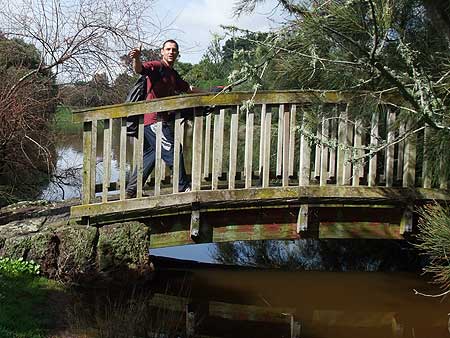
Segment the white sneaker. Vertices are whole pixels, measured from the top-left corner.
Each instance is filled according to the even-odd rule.
[[[191,192],[191,187],[187,187],[184,191],[185,192]]]

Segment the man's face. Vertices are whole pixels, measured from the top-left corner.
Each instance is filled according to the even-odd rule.
[[[167,42],[163,47],[161,50],[162,59],[170,65],[173,65],[176,60],[178,53],[177,45],[176,44],[171,42]]]

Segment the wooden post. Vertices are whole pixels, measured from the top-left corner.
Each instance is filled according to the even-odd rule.
[[[198,210],[193,209],[191,215],[190,229],[190,233],[191,239],[195,240],[199,237],[200,231],[200,211]]]
[[[112,119],[105,119],[104,122],[103,148],[103,173],[102,196],[102,202],[105,203],[108,201],[108,191],[110,183],[111,173],[111,157],[112,135]]]
[[[260,180],[262,180],[264,164],[264,155],[265,135],[265,126],[266,108],[266,104],[262,104],[261,108],[260,123],[260,136],[259,157],[259,176]]]
[[[427,124],[425,127],[424,135],[423,156],[422,182],[423,189],[424,188],[431,188],[432,186],[432,175],[430,165],[430,158],[429,153],[430,143],[431,133],[431,129]]]
[[[322,118],[321,145],[321,149],[320,170],[320,185],[324,187],[327,183],[328,175],[327,169],[328,161],[328,147],[326,144],[328,141],[328,135],[329,121],[324,115]]]
[[[297,321],[295,321],[295,318],[293,314],[291,314],[290,326],[291,330],[291,338],[300,338],[301,336],[301,324]]]
[[[398,147],[397,176],[397,180],[400,181],[403,179],[403,174],[404,164],[403,166],[404,160],[404,155],[405,141],[401,141],[398,143]],[[399,135],[404,135],[405,131],[405,124],[401,122],[399,129]]]
[[[331,131],[330,142],[335,145],[337,144],[337,126],[338,124],[336,118],[337,118],[336,114],[337,114],[336,106],[334,106],[333,111],[334,113],[329,123]],[[332,146],[329,150],[329,178],[334,178],[336,175],[336,148]]]
[[[289,137],[290,135],[289,142],[289,169],[288,173],[290,177],[294,176],[295,145],[296,129],[297,128],[296,121],[296,104],[292,104],[291,106],[290,117],[290,130]]]
[[[210,155],[211,141],[210,143],[211,137],[211,114],[206,115],[205,124],[206,122],[205,131],[205,142],[204,157],[204,161],[203,178],[206,179],[209,177],[210,171],[209,173],[210,163]]]
[[[97,160],[96,162],[97,148],[97,120],[93,120],[95,121],[92,121],[92,131],[91,135],[92,139],[91,146],[91,162],[90,160],[91,170],[90,169],[91,176],[90,180],[91,186],[90,190],[91,194],[91,200],[92,202],[95,198],[95,194],[96,176],[96,168]]]
[[[387,140],[388,145],[386,152],[386,167],[385,171],[386,187],[393,187],[394,175],[394,147],[393,143],[395,138],[395,132],[394,128],[395,118],[395,113],[392,107],[389,106],[387,116],[387,133],[388,131]]]
[[[202,152],[203,145],[202,142],[203,136],[202,138],[203,130],[203,117],[201,113],[194,107],[194,119],[193,140],[192,144],[193,148],[192,153],[192,191],[199,191],[201,188]]]
[[[310,176],[311,170],[310,166],[311,154],[311,149],[308,138],[304,133],[312,133],[311,124],[309,118],[310,120],[311,111],[305,110],[302,117],[302,132],[300,136],[300,148],[299,161],[300,159],[299,168],[299,186],[308,186],[310,182]]]
[[[82,192],[82,204],[90,204],[91,200],[91,157],[92,153],[91,149],[92,141],[92,121],[88,121],[83,123],[83,169]]]
[[[254,123],[254,112],[251,110],[247,110],[246,117],[246,124],[245,147],[244,171],[245,177],[245,188],[250,188],[252,181],[252,175],[253,145]]]
[[[218,157],[219,159],[217,169],[220,177],[221,175],[222,177],[223,169],[223,148],[224,138],[225,118],[225,109],[220,109],[219,114],[219,131],[218,136],[219,142],[221,146],[219,150]]]
[[[120,139],[119,172],[120,197],[120,200],[125,200],[126,194],[125,187],[126,189],[126,150],[127,136],[126,131],[127,133],[126,117],[122,117],[121,120]]]
[[[189,308],[189,304],[186,304],[185,316],[186,320],[186,337],[189,338],[195,337],[195,333],[196,317],[195,312],[190,310]]]
[[[322,140],[321,133],[321,129],[322,127],[321,122],[317,127],[316,135],[315,150],[314,172],[314,177],[316,178],[320,178],[320,170],[321,156],[321,152],[322,148],[319,141],[317,140]]]
[[[238,123],[240,106],[236,106],[235,110],[232,113],[231,119],[230,138],[230,145],[229,168],[229,182],[228,189],[234,189],[235,187],[236,172],[237,158],[238,133]]]
[[[298,234],[303,231],[306,231],[308,228],[308,220],[309,206],[307,205],[301,205],[299,209],[299,211],[297,221],[297,232]]]
[[[379,112],[375,111],[372,116],[370,134],[370,139],[371,151],[378,147],[378,130]],[[377,154],[376,154],[372,155],[369,161],[368,184],[369,188],[376,185],[377,165]]]
[[[174,129],[174,158],[172,174],[172,187],[173,193],[179,193],[179,182],[180,158],[182,138],[182,126],[181,124],[182,120],[181,113],[178,111],[175,116]]]
[[[220,110],[220,114],[217,108],[214,112],[213,142],[212,175],[212,190],[218,189],[218,184],[219,178],[222,174],[222,168],[223,146],[223,134],[224,132],[223,127],[224,127],[222,115],[224,115],[224,110]]]
[[[272,117],[271,106],[267,110],[265,103],[263,106],[263,112],[265,113],[264,122],[265,123],[263,135],[264,135],[264,141],[263,164],[262,187],[269,187],[270,175],[270,157],[271,135],[271,121]]]
[[[155,131],[156,137],[155,162],[155,174],[154,195],[159,197],[160,193],[161,174],[162,168],[162,158],[161,154],[162,148],[161,150],[162,140],[162,117],[160,113],[157,113],[156,132]]]
[[[414,187],[415,183],[415,178],[416,156],[416,145],[417,135],[413,134],[406,139],[405,150],[404,168],[403,173],[403,187]],[[408,129],[411,129],[412,125],[411,123],[408,127]]]
[[[136,197],[140,198],[143,194],[143,155],[144,133],[144,115],[140,115],[138,123],[139,123],[138,128],[138,138],[134,140],[136,147],[135,149],[136,153],[136,158],[137,180],[137,186]]]
[[[285,105],[280,103],[278,113],[278,123],[277,144],[276,165],[276,176],[278,177],[282,176],[282,169],[283,143],[283,139],[284,113],[284,109]]]
[[[362,149],[362,122],[359,118],[355,122],[354,146],[355,150],[354,153],[357,158],[361,157],[363,153],[361,147]],[[355,186],[359,186],[359,181],[360,179],[363,175],[363,169],[362,165],[358,162],[358,163],[354,162],[353,165],[353,169],[352,178],[353,176],[352,185]],[[362,164],[362,162],[364,161],[360,160]]]
[[[283,151],[282,156],[283,154],[282,163],[282,186],[289,186],[289,167],[290,161],[289,157],[290,151],[289,147],[290,143],[290,111],[286,108],[283,112],[283,132],[282,130],[283,138],[282,147]]]
[[[344,169],[345,163],[345,156],[346,150],[344,149],[347,145],[347,106],[345,111],[340,112],[338,125],[338,144],[337,159],[336,182],[337,185],[345,185],[345,173],[344,175],[345,167]]]
[[[412,227],[413,217],[412,207],[408,206],[409,207],[406,207],[403,213],[400,224],[400,234],[405,234],[406,232],[410,232],[412,231]]]
[[[347,185],[351,183],[352,167],[351,160],[352,154],[351,150],[353,142],[354,132],[354,127],[353,123],[349,119],[349,104],[347,104],[347,110],[345,126],[345,138],[344,161],[344,173],[342,185]]]

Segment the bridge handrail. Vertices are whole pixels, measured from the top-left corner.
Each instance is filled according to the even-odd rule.
[[[344,91],[300,90],[274,90],[272,91],[244,92],[245,91],[214,94],[197,94],[179,95],[146,101],[103,106],[77,110],[73,111],[73,122],[82,122],[139,115],[151,112],[164,112],[182,109],[215,105],[222,106],[227,106],[240,105],[244,102],[250,100],[255,104],[275,104],[308,103],[316,102],[327,103],[345,103],[350,102],[356,98],[369,96],[378,99],[380,103],[387,103],[406,104],[398,95],[391,93],[376,94],[368,91],[358,91],[348,92]]]
[[[190,202],[194,206],[193,198],[204,201],[198,195],[209,195],[224,198],[242,188],[252,196],[267,200],[279,193],[288,198],[300,199],[296,194],[293,198],[287,193],[293,189],[318,189],[324,200],[330,201],[330,189],[337,188],[341,195],[346,190],[369,195],[370,187],[387,189],[384,193],[398,193],[395,189],[419,189],[417,196],[434,196],[430,189],[447,190],[449,181],[444,171],[436,180],[431,177],[431,161],[438,161],[441,166],[444,159],[432,159],[425,155],[431,131],[429,127],[416,128],[419,133],[407,133],[411,129],[410,120],[404,118],[408,111],[407,105],[395,94],[382,94],[364,91],[352,92],[328,91],[289,91],[236,92],[217,94],[197,94],[177,96],[143,102],[97,107],[73,112],[74,122],[83,122],[83,180],[82,205],[71,209],[79,217],[121,212],[146,208],[150,205],[163,206],[169,194],[180,206]],[[152,197],[148,199],[143,189],[144,113],[161,112],[155,125],[156,142]],[[174,122],[174,155],[172,177],[168,175],[161,153],[163,114],[168,111],[176,111]],[[192,192],[184,195],[177,194],[182,146],[185,159],[190,155]],[[127,168],[131,166],[137,170],[137,198],[127,198],[125,188]],[[182,123],[181,109],[215,105],[210,115],[204,116],[201,109],[195,110],[191,124]],[[127,116],[139,115],[138,138],[127,137]],[[119,166],[118,182],[112,182],[112,155],[117,157]],[[352,113],[365,103],[370,102],[367,117]],[[96,190],[99,180],[97,162],[103,162],[100,190]],[[241,109],[249,99],[253,103],[246,109]],[[103,150],[101,156],[96,146],[102,142]],[[113,154],[113,141],[120,144]],[[178,205],[171,203],[167,208],[176,209]],[[119,191],[118,195],[111,194],[111,190]],[[362,164],[353,160],[363,158]],[[126,156],[132,152],[133,160]],[[416,147],[420,141],[424,147]]]

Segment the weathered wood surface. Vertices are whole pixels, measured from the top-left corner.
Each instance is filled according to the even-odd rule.
[[[244,101],[253,99],[254,104],[263,104],[267,103],[274,104],[296,103],[301,102],[309,103],[314,102],[332,103],[349,102],[355,97],[355,92],[329,91],[306,91],[286,90],[284,91],[260,91],[255,94],[252,92],[239,92],[225,93],[220,95],[210,94],[195,94],[175,96],[141,102],[97,107],[74,111],[73,118],[73,122],[79,122],[124,117],[134,115],[138,115],[156,111],[165,112],[180,109],[216,105],[228,105],[232,106],[241,105]],[[384,97],[392,102],[401,101],[391,94]],[[371,92],[358,92],[357,95],[371,95]],[[377,98],[383,100],[383,97],[379,98],[377,94]]]
[[[371,116],[354,118],[351,93],[329,92],[274,91],[256,93],[252,106],[244,105],[245,111],[240,108],[245,100],[252,98],[254,93],[238,92],[216,96],[204,94],[172,97],[141,103],[96,108],[77,112],[74,116],[74,121],[84,121],[83,205],[72,208],[72,218],[88,220],[92,224],[105,224],[118,218],[129,219],[159,218],[177,214],[190,216],[186,220],[187,228],[156,235],[153,239],[159,245],[191,243],[201,239],[204,231],[202,223],[213,212],[220,211],[226,213],[240,211],[244,220],[250,213],[249,209],[295,208],[288,212],[294,218],[270,225],[264,220],[248,220],[237,228],[232,224],[220,227],[209,226],[209,241],[284,238],[297,238],[305,232],[312,234],[309,224],[311,211],[316,206],[338,205],[337,209],[364,204],[395,206],[402,210],[402,218],[395,225],[367,220],[341,226],[335,219],[332,227],[323,224],[317,235],[329,238],[398,238],[412,230],[412,219],[407,210],[430,200],[449,201],[448,178],[441,174],[440,182],[432,183],[427,174],[431,159],[425,157],[424,163],[418,163],[422,150],[416,144],[422,139],[413,134],[399,142],[396,138],[397,116],[401,112],[396,107],[387,105],[380,99]],[[158,111],[158,121],[155,126],[156,140],[154,176],[150,179],[153,191],[142,189],[143,114],[147,111]],[[181,124],[181,113],[176,111],[174,125],[174,171],[171,178],[161,156],[163,116],[167,110],[195,107],[193,121]],[[120,122],[119,185],[110,182],[110,166],[112,131],[111,125],[116,120]],[[105,119],[103,152],[105,173],[101,180],[103,186],[96,188],[97,120]],[[127,161],[127,152],[133,152],[133,167],[138,168],[138,185],[137,198],[125,198],[125,170],[131,165]],[[188,176],[191,176],[192,193],[178,193],[179,170],[183,143]],[[127,150],[126,115],[140,115],[139,138]],[[204,116],[202,106],[215,105],[213,114]],[[415,180],[416,171],[423,168],[423,179]],[[412,127],[400,123],[405,132]],[[101,198],[95,196],[95,191],[102,191]],[[423,137],[427,148],[428,133]],[[118,197],[111,190],[118,189]]]

